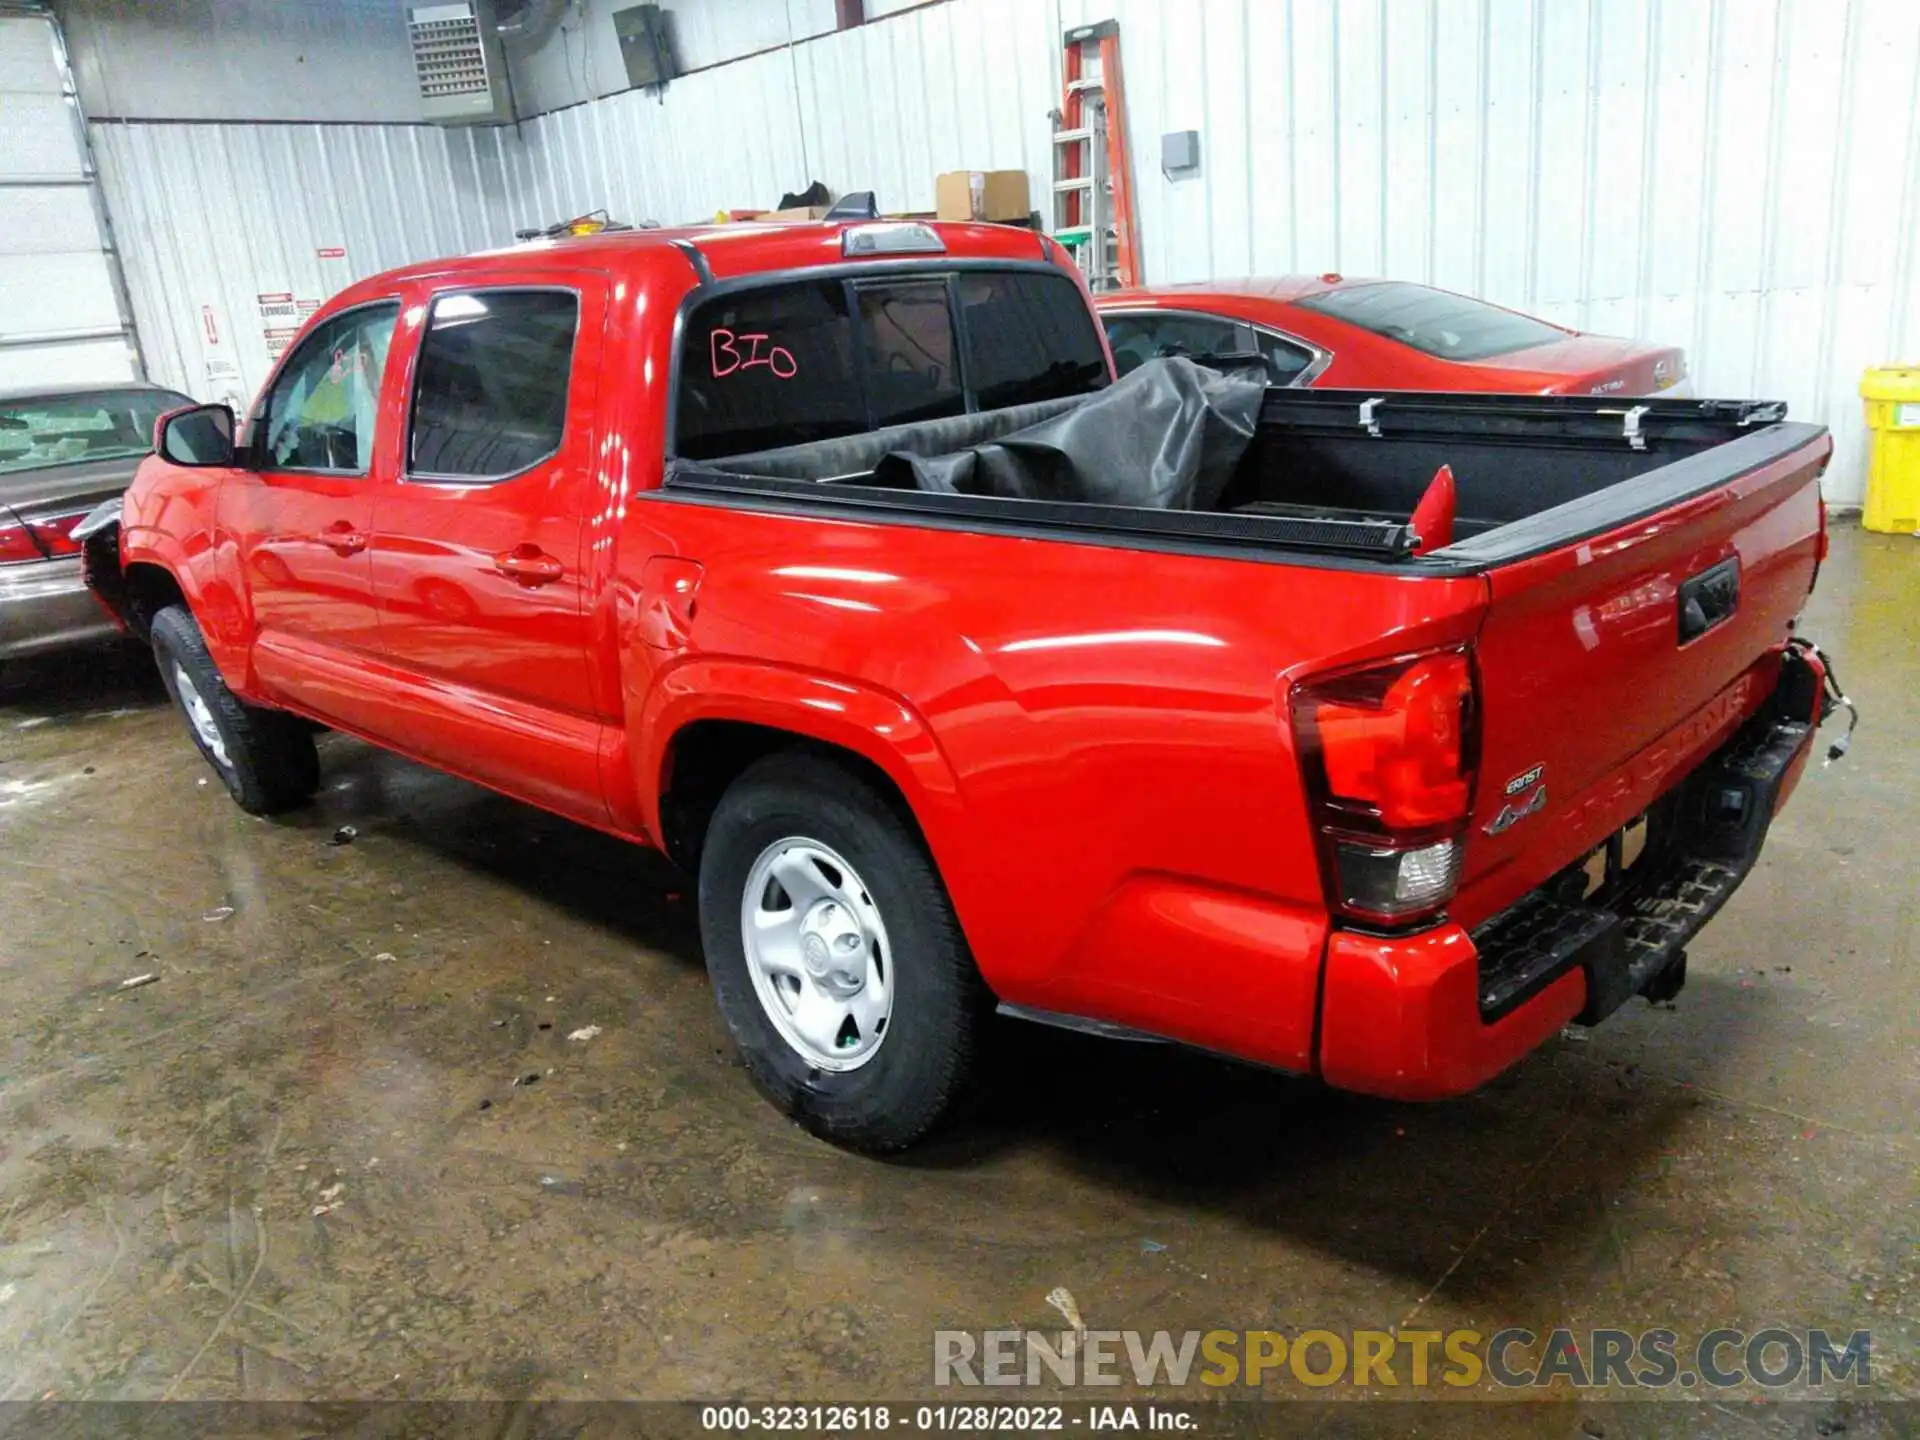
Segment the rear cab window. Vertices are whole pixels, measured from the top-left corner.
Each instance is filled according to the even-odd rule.
[[[757,284],[694,300],[682,331],[674,452],[685,459],[709,459],[864,433],[869,430],[1092,392],[1109,382],[1099,333],[1076,284],[1056,269],[985,268],[905,271]]]
[[[1441,359],[1459,361],[1484,359],[1566,339],[1568,332],[1544,322],[1470,298],[1405,282],[1379,282],[1342,287],[1295,300],[1294,305],[1321,313]]]

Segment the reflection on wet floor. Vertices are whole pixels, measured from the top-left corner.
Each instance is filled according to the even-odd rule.
[[[1910,543],[1842,527],[1809,617],[1866,715],[1850,760],[1806,778],[1747,888],[1692,948],[1692,982],[1672,1011],[1635,1004],[1601,1029],[1560,1040],[1474,1097],[1428,1108],[1375,1103],[1193,1054],[1006,1024],[975,1116],[891,1164],[849,1157],[813,1141],[765,1107],[729,1055],[701,968],[689,886],[656,858],[335,735],[322,740],[325,789],[316,806],[272,823],[244,816],[207,777],[139,652],[95,651],[0,674],[0,1015],[0,1397],[914,1396],[929,1393],[934,1328],[1059,1327],[1055,1286],[1098,1328],[1303,1328],[1802,1325],[1875,1330],[1876,1384],[1916,1392],[1916,912],[1920,567]]]

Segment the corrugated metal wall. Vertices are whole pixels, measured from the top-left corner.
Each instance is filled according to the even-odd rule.
[[[403,0],[328,0],[319,4],[276,0],[59,0],[58,10],[84,108],[95,119],[367,122],[417,122],[424,116],[415,78]]]
[[[1047,162],[1048,111],[1058,103],[1051,6],[1012,0],[953,0],[681,78],[660,99],[634,92],[543,116],[524,127],[554,210],[571,212],[616,201],[623,213],[671,222],[703,217],[729,206],[769,205],[815,178],[838,190],[874,189],[888,210],[932,209],[936,173],[957,168],[1029,168],[1038,187]]]
[[[1857,503],[1864,473],[1856,385],[1862,366],[1920,354],[1920,5],[1910,0],[986,0],[952,0],[681,79],[658,98],[631,92],[481,135],[408,128],[106,126],[97,140],[155,373],[205,389],[193,339],[210,288],[234,317],[244,352],[259,293],[323,294],[349,277],[417,256],[504,242],[514,227],[604,205],[629,219],[691,220],[728,205],[767,204],[812,177],[838,190],[875,188],[887,208],[929,208],[934,174],[949,168],[1025,168],[1044,197],[1061,24],[1113,17],[1120,21],[1145,260],[1150,281],[1327,269],[1432,281],[1585,328],[1685,344],[1701,393],[1777,397],[1833,427],[1841,449],[1827,485],[1837,503]],[[1158,173],[1159,135],[1188,127],[1202,132],[1200,172],[1174,181]],[[264,365],[265,342],[240,367],[249,385]],[[345,261],[315,262],[314,250],[339,244]]]
[[[1795,415],[1831,425],[1838,449],[1827,492],[1838,503],[1859,503],[1865,470],[1857,384],[1863,366],[1920,357],[1920,7],[1908,0],[1210,0],[1172,7],[1149,0],[1065,0],[1066,20],[1119,19],[1147,264],[1152,281],[1324,269],[1429,281],[1586,329],[1684,344],[1701,393],[1787,399]],[[1202,174],[1173,182],[1158,174],[1158,135],[1187,127],[1202,132]]]
[[[530,53],[518,45],[510,51],[514,80],[523,117],[608,96],[627,88],[625,61],[612,17],[633,0],[569,0],[554,31]],[[790,42],[825,34],[836,29],[835,0],[666,0],[664,6],[675,60],[681,71],[694,71],[752,55]]]
[[[672,223],[711,219],[721,207],[775,206],[783,193],[803,188],[808,174],[801,113],[794,81],[794,54],[782,48],[674,80],[662,95],[631,91],[545,115],[522,126],[529,204],[545,221],[557,220],[603,207],[624,220]]]
[[[302,312],[357,278],[408,262],[509,243],[514,229],[529,222],[526,197],[536,177],[509,129],[365,125],[107,124],[92,126],[94,147],[119,240],[150,378],[207,399],[252,396]]]

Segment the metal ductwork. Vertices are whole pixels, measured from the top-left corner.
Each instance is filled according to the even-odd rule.
[[[557,28],[565,14],[568,0],[501,0],[494,28],[499,36],[518,51],[535,49],[545,42]]]

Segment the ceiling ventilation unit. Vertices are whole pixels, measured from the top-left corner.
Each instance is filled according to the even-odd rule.
[[[408,26],[425,120],[440,124],[498,123],[512,118],[502,54],[489,6],[482,0],[449,0],[445,3],[411,6],[408,10]]]

